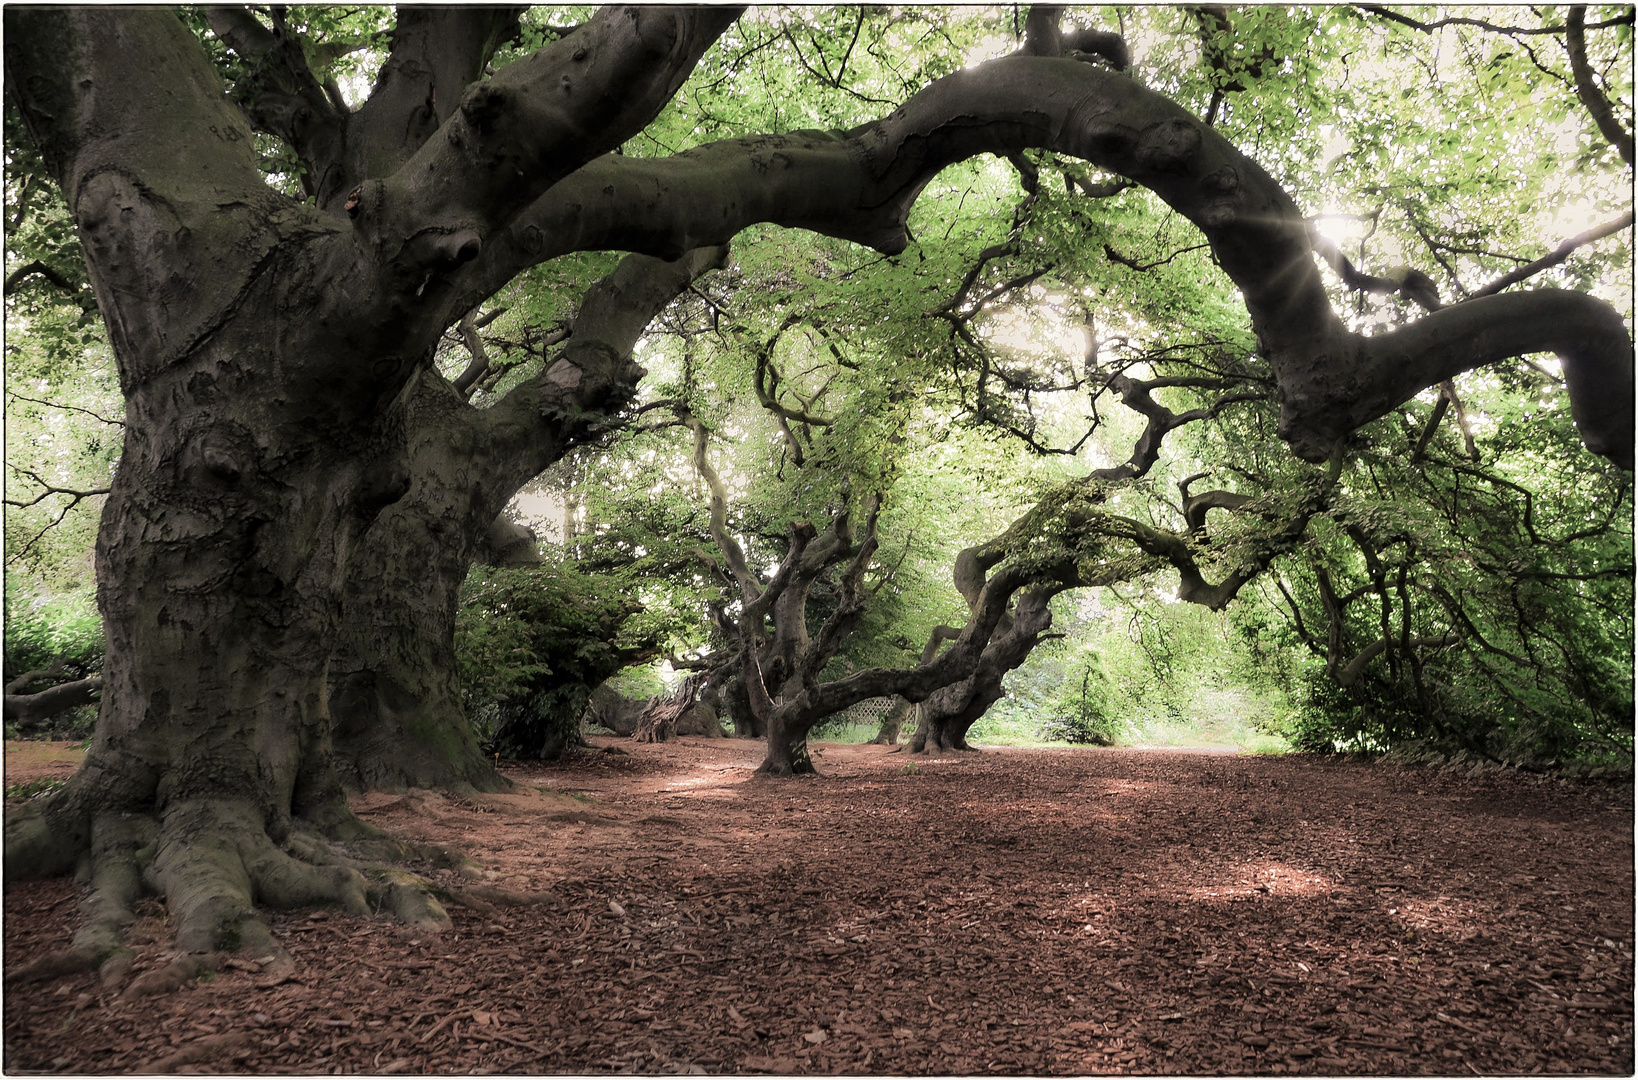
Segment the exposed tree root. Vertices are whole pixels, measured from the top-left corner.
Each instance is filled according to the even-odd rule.
[[[122,995],[125,1000],[173,992],[207,971],[215,971],[216,965],[214,955],[208,954],[204,956],[193,956],[185,955],[176,957],[163,967],[144,973],[131,982]]]
[[[475,884],[456,889],[443,886],[440,894],[452,902],[478,910],[487,907],[491,913],[500,906],[526,906],[554,902],[558,898],[551,892],[522,893],[487,885]]]
[[[164,1074],[174,1072],[178,1067],[203,1063],[219,1055],[240,1049],[250,1044],[254,1037],[250,1032],[238,1031],[216,1036],[205,1037],[187,1045],[166,1057],[156,1061],[138,1071],[151,1074]]]
[[[260,811],[246,800],[178,800],[158,820],[153,815],[102,813],[92,820],[88,846],[51,809],[7,815],[6,870],[20,877],[43,876],[78,866],[89,889],[80,907],[85,920],[70,946],[6,973],[18,985],[97,971],[103,989],[130,998],[170,992],[241,954],[254,962],[258,985],[275,986],[293,975],[296,963],[273,936],[258,909],[337,908],[355,916],[390,915],[411,935],[438,935],[451,925],[444,901],[494,914],[497,906],[548,902],[551,894],[525,894],[478,884],[449,889],[405,869],[405,864],[430,865],[477,877],[477,865],[444,847],[400,840],[356,818],[341,802],[313,821],[286,822],[281,842],[275,842]],[[164,897],[175,921],[176,954],[163,966],[132,976],[134,955],[122,940],[140,898],[151,891]],[[250,970],[243,959],[232,963]]]

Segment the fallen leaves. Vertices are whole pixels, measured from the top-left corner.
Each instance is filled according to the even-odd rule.
[[[1318,759],[1223,758],[1179,753],[1008,751],[951,757],[904,785],[882,748],[832,748],[821,779],[787,782],[748,779],[759,748],[737,740],[637,745],[629,756],[575,755],[565,767],[518,776],[558,789],[533,816],[521,802],[469,832],[472,807],[446,798],[374,799],[373,823],[433,843],[465,847],[495,890],[450,877],[489,907],[460,910],[443,941],[397,940],[387,925],[319,912],[272,916],[275,933],[300,964],[300,979],[269,986],[263,958],[234,956],[211,981],[132,1001],[101,990],[90,972],[56,988],[6,988],[7,1064],[47,1071],[365,1072],[912,1073],[1627,1072],[1632,1064],[1631,820],[1596,792],[1515,778],[1416,774],[1434,799],[1411,819],[1391,812],[1401,771]],[[24,962],[71,941],[78,892],[67,880],[9,886],[4,929],[8,962]],[[165,970],[170,937],[156,907],[133,929],[134,977]],[[597,804],[596,821],[563,813],[569,787]],[[519,893],[550,902],[502,906]]]

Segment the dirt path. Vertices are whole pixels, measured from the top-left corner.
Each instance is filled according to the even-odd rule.
[[[455,928],[441,940],[402,940],[390,924],[311,913],[273,915],[274,927],[299,961],[296,980],[265,989],[237,969],[167,997],[129,1002],[100,996],[91,977],[43,988],[6,986],[6,1069],[76,1072],[730,1072],[920,1074],[1633,1072],[1633,789],[1493,776],[1476,778],[1312,758],[1254,758],[1167,751],[992,751],[914,765],[880,747],[822,747],[822,778],[779,782],[751,776],[759,749],[743,742],[690,739],[658,747],[602,740],[561,767],[511,771],[522,793],[467,801],[427,793],[359,799],[362,815],[402,834],[459,845],[501,885],[551,893],[540,907],[453,911]],[[70,880],[7,887],[4,932],[7,969],[68,941],[79,891]],[[161,961],[168,933],[157,905],[135,928],[139,968]]]

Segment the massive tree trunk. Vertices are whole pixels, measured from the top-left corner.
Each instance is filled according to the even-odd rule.
[[[452,393],[448,383],[428,371],[419,377],[409,396],[411,486],[406,498],[380,515],[365,536],[346,583],[343,624],[331,662],[332,708],[337,770],[345,787],[360,790],[424,787],[493,791],[507,786],[486,757],[462,709],[454,646],[454,629],[460,590],[482,535],[469,459],[449,454],[451,430],[468,407]]]
[[[579,444],[608,430],[645,372],[629,358],[637,340],[654,316],[696,277],[721,265],[726,253],[721,247],[697,250],[670,264],[647,256],[630,256],[586,293],[566,346],[540,376],[525,383],[488,409],[473,408],[449,382],[429,370],[421,373],[406,395],[410,486],[407,496],[380,516],[366,535],[347,588],[344,627],[334,660],[336,752],[343,783],[360,789],[429,786],[498,790],[506,784],[485,758],[461,706],[454,656],[454,630],[460,588],[475,557],[498,546],[491,536],[504,524],[496,516],[522,486]],[[514,564],[539,561],[532,547],[516,546],[490,552],[484,561]]]
[[[136,893],[139,852],[154,838],[151,873],[176,913],[178,947],[192,953],[269,944],[251,904],[256,895],[276,903],[333,902],[365,913],[365,881],[351,868],[303,863],[280,849],[308,830],[341,835],[350,821],[329,761],[326,667],[339,612],[339,585],[360,535],[380,509],[403,495],[401,410],[393,400],[416,361],[402,327],[372,335],[371,362],[359,363],[360,342],[344,330],[350,239],[337,221],[274,196],[262,184],[244,132],[190,35],[169,12],[106,9],[8,10],[7,60],[27,118],[77,220],[128,400],[123,455],[106,504],[97,549],[99,600],[107,640],[101,717],[84,768],[39,813],[7,815],[6,869],[20,875],[66,870],[94,849],[107,903],[83,943],[102,960]],[[137,65],[150,65],[174,82],[136,76]]]
[[[370,899],[416,922],[447,923],[436,901],[329,849],[329,841],[371,837],[347,810],[332,762],[328,666],[339,636],[343,589],[365,530],[409,488],[403,392],[442,334],[452,271],[477,254],[485,237],[554,182],[648,123],[726,21],[720,14],[610,12],[463,98],[451,86],[442,125],[398,171],[365,183],[342,215],[280,197],[264,184],[248,130],[190,32],[161,8],[11,8],[5,12],[7,81],[77,224],[127,400],[123,455],[104,512],[97,550],[99,599],[107,640],[101,718],[84,765],[59,794],[6,818],[6,872],[21,876],[67,871],[86,858],[94,887],[69,963],[97,965],[119,952],[118,936],[145,881],[167,896],[180,950],[192,957],[241,948],[278,953],[254,907],[328,903],[367,915]],[[586,94],[564,104],[557,74],[574,69]],[[531,155],[528,170],[497,166],[503,148]],[[520,110],[535,117],[520,127],[506,120]],[[580,383],[560,365],[558,381]]]
[[[896,696],[882,721],[877,734],[870,742],[875,745],[896,745],[904,722],[907,717],[914,717],[918,723],[917,731],[912,734],[912,753],[921,749],[914,741],[923,729],[921,721],[925,713],[925,702],[917,705],[900,696]],[[940,624],[933,629],[919,659],[919,664],[925,666],[931,662],[944,642],[959,637],[960,629]]]

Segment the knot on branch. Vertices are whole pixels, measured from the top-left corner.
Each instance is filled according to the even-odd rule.
[[[1065,55],[1077,59],[1102,58],[1115,70],[1124,71],[1130,66],[1130,52],[1124,39],[1117,33],[1086,28],[1072,28],[1062,32],[1060,40]]]
[[[1063,9],[1057,6],[1035,5],[1030,9],[1025,28],[1024,55],[1060,57],[1086,61],[1101,59],[1117,70],[1125,70],[1130,64],[1130,52],[1124,39],[1117,33],[1077,27],[1061,28],[1059,24]]]
[[[479,135],[486,135],[492,131],[496,120],[505,112],[508,105],[506,92],[491,82],[479,82],[471,87],[462,98],[459,108],[464,119]]]
[[[1143,131],[1136,148],[1137,161],[1146,169],[1156,172],[1181,172],[1191,162],[1201,146],[1202,138],[1197,126],[1183,119],[1174,118],[1150,126]]]
[[[1233,165],[1226,164],[1201,178],[1200,186],[1207,195],[1207,204],[1200,214],[1201,222],[1211,227],[1221,227],[1235,220],[1239,215],[1241,201],[1239,197],[1241,178],[1239,172]]]
[[[376,462],[363,471],[355,492],[355,506],[362,515],[372,518],[384,508],[397,502],[409,491],[410,475],[405,462],[396,455]]]

